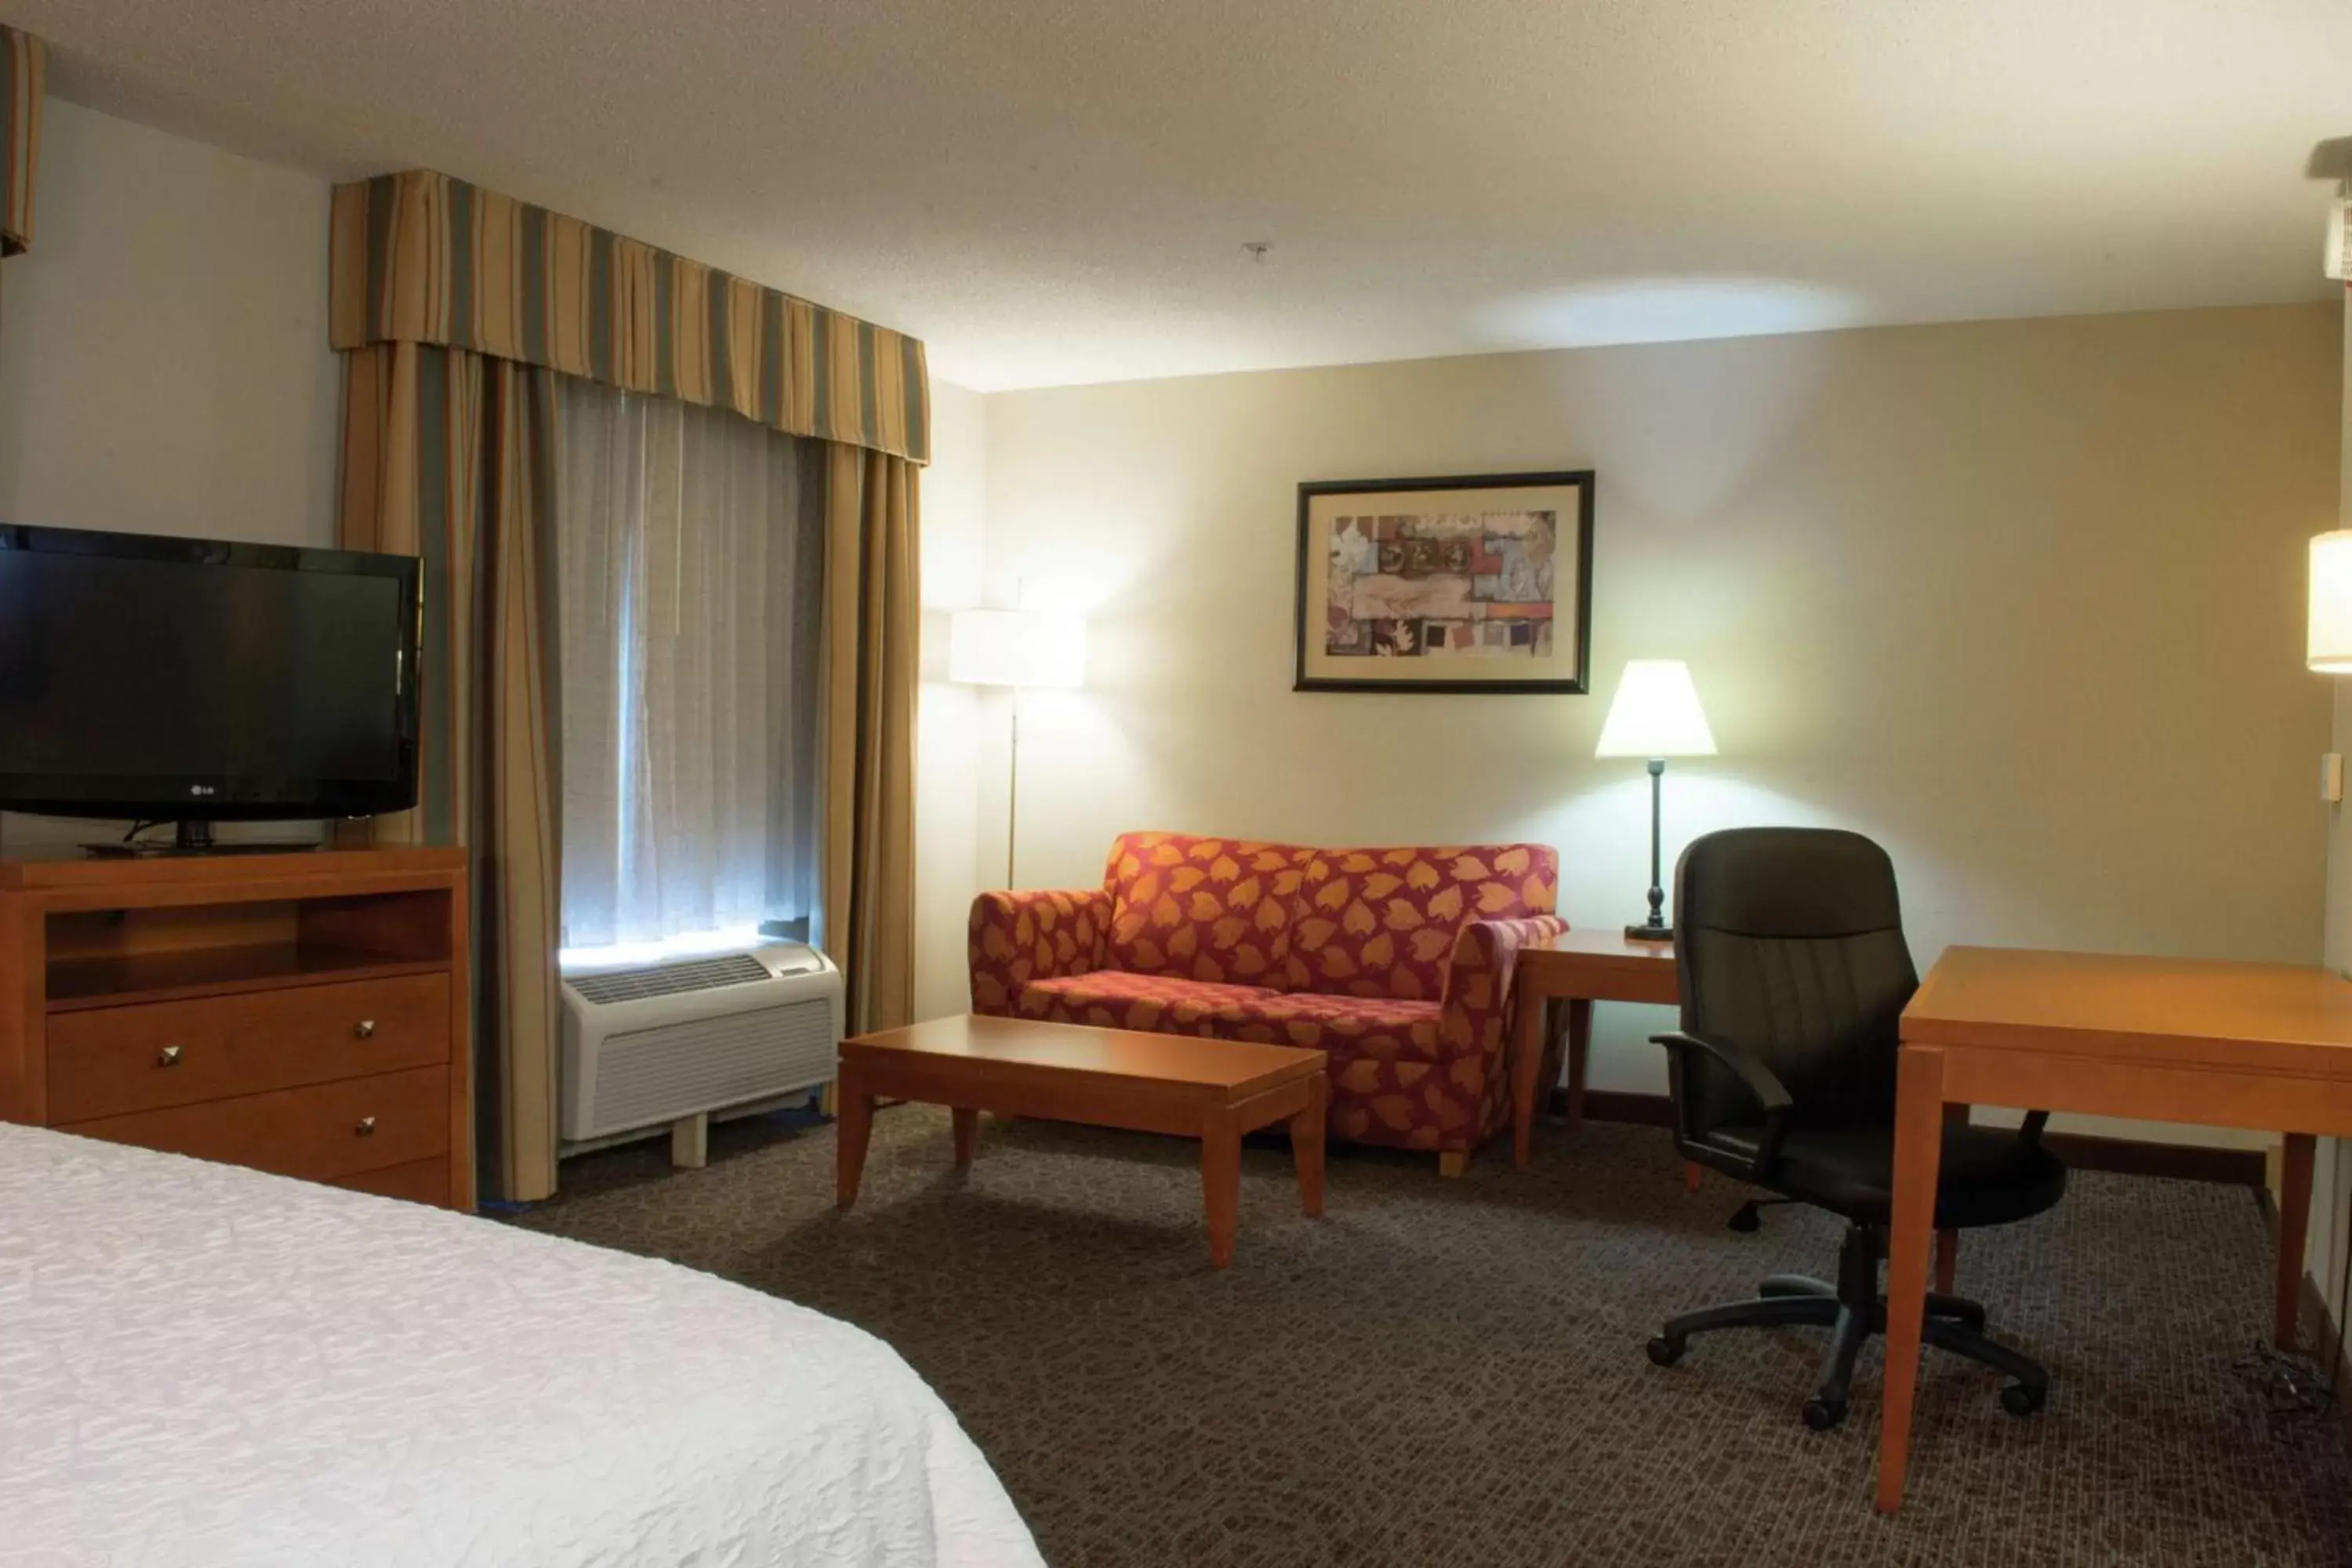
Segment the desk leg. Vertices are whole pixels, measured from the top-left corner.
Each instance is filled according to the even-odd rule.
[[[1570,1131],[1580,1128],[1583,1119],[1594,1003],[1587,998],[1570,998],[1565,1004],[1568,1016],[1568,1084],[1567,1123]]]
[[[835,1086],[837,1152],[837,1204],[844,1210],[853,1205],[857,1197],[870,1139],[874,1100],[864,1083],[862,1072],[846,1062],[840,1065]]]
[[[1514,1169],[1524,1171],[1529,1163],[1542,1058],[1546,1053],[1546,1026],[1549,999],[1543,992],[1522,978],[1517,981],[1513,1024],[1513,1051],[1510,1060]]]
[[[1907,1044],[1900,1051],[1886,1312],[1882,1427],[1875,1504],[1878,1511],[1891,1513],[1899,1506],[1905,1477],[1921,1355],[1925,1303],[1944,1124],[1942,1053],[1931,1048]]]
[[[2273,1337],[2278,1349],[2290,1352],[2296,1345],[2300,1302],[2316,1139],[2309,1134],[2287,1134],[2284,1139],[2276,1259]]]
[[[978,1130],[978,1112],[976,1109],[957,1107],[951,1109],[952,1134],[955,1164],[960,1167],[970,1166],[975,1158]]]

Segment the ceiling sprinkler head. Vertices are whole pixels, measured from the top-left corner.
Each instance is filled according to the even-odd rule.
[[[1262,263],[1271,248],[1271,242],[1264,241],[1244,242],[1242,247],[1251,258],[1254,261]]]

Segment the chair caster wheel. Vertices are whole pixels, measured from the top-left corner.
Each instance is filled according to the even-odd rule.
[[[1760,1227],[1760,1212],[1758,1205],[1751,1201],[1742,1205],[1727,1220],[1727,1228],[1735,1232],[1746,1234],[1758,1232]]]
[[[1684,1337],[1660,1334],[1648,1340],[1646,1347],[1648,1357],[1654,1364],[1662,1367],[1670,1367],[1678,1363],[1685,1352],[1687,1342]]]
[[[2013,1416],[2025,1417],[2042,1409],[2046,1397],[2046,1389],[2032,1387],[2022,1383],[2012,1383],[2001,1388],[2000,1401],[2004,1410]]]
[[[1826,1432],[1842,1424],[1848,1411],[1845,1400],[1828,1400],[1817,1396],[1805,1401],[1801,1413],[1804,1425],[1813,1432]]]

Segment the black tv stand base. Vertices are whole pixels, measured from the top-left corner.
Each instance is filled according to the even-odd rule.
[[[79,847],[95,858],[152,858],[175,857],[302,852],[319,846],[281,842],[220,842],[214,837],[214,824],[208,820],[183,820],[174,825],[174,835],[171,841],[143,843],[129,838],[116,841],[85,842]]]

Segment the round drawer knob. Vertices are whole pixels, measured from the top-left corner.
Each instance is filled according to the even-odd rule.
[[[158,1065],[165,1068],[180,1065],[184,1053],[184,1048],[181,1045],[173,1044],[162,1047],[158,1056]]]
[[[357,1123],[355,1130],[356,1135],[363,1137],[373,1135],[376,1129],[376,1119],[373,1115],[362,1118]]]
[[[362,1040],[372,1038],[375,1034],[377,1026],[373,1019],[365,1019],[357,1023],[353,1027],[354,1037]]]

